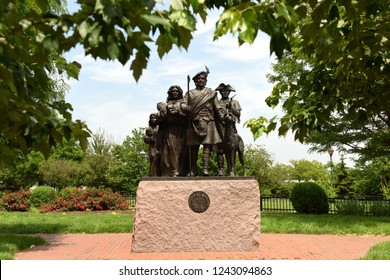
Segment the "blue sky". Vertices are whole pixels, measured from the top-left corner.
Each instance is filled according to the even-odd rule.
[[[117,143],[121,143],[126,136],[134,129],[147,126],[150,113],[155,112],[157,103],[166,100],[167,91],[170,86],[176,84],[186,90],[187,74],[191,77],[204,69],[205,64],[210,70],[207,87],[216,88],[221,82],[231,84],[236,90],[235,97],[241,104],[242,109],[241,123],[236,126],[245,143],[262,145],[273,157],[276,162],[288,164],[291,159],[300,159],[317,160],[324,163],[329,162],[329,155],[325,153],[317,154],[307,154],[308,146],[293,141],[293,136],[280,137],[274,132],[255,141],[249,129],[242,126],[248,119],[263,116],[269,118],[276,115],[281,115],[280,109],[271,109],[263,102],[270,93],[273,85],[267,82],[266,76],[271,70],[271,64],[275,59],[269,55],[269,38],[264,34],[260,34],[252,46],[247,44],[239,47],[236,39],[231,36],[225,36],[217,41],[213,41],[214,24],[217,19],[217,13],[204,24],[200,21],[188,51],[174,49],[160,60],[153,45],[147,69],[136,84],[129,69],[130,65],[123,66],[118,62],[96,61],[91,57],[85,57],[83,49],[79,48],[74,49],[65,56],[71,61],[75,60],[82,64],[82,68],[79,79],[69,81],[71,88],[65,99],[72,104],[74,119],[80,119],[85,121],[93,132],[102,129]],[[78,7],[69,0],[69,12],[75,11]],[[340,155],[335,151],[333,158],[335,162],[339,161]],[[195,87],[191,80],[190,88]]]

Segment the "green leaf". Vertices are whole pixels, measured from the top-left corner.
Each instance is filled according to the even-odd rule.
[[[270,133],[270,132],[275,130],[277,125],[277,122],[273,121],[272,122],[271,121],[267,127],[267,134]]]
[[[79,141],[81,148],[85,151],[87,148],[89,143],[88,141],[88,137],[92,136],[91,135],[89,130],[85,124],[81,121],[76,119],[75,124],[72,130],[72,137],[73,137]]]
[[[12,81],[7,81],[7,84],[10,90],[14,93],[18,92],[17,91],[17,89],[14,82]]]
[[[89,24],[86,19],[85,21],[82,22],[77,28],[77,29],[79,33],[81,38],[84,39],[86,38],[89,32],[89,28],[90,28]]]
[[[271,35],[270,46],[270,51],[271,53],[275,52],[276,55],[280,60],[282,57],[285,49],[286,50],[290,50],[290,45],[288,41],[283,33],[275,33]]]
[[[320,1],[318,5],[314,10],[312,14],[312,18],[318,23],[322,20],[320,19],[324,19],[328,17],[328,12],[330,9],[330,5],[332,4],[333,0],[322,0],[324,1]]]
[[[173,9],[178,10],[183,10],[184,7],[182,1],[180,0],[170,0],[170,3]]]
[[[179,10],[181,11],[176,11],[172,13],[171,13],[170,17],[172,21],[177,21],[177,24],[189,30],[194,31],[196,28],[196,20],[194,16],[189,12],[191,11],[183,10]]]
[[[51,37],[45,37],[44,41],[43,39],[43,44],[44,48],[45,48],[51,51],[57,51],[59,46],[57,39],[50,36]]]
[[[272,95],[267,97],[265,101],[266,101],[266,103],[269,107],[274,108],[279,104],[279,97],[274,95],[273,93]],[[278,86],[277,84],[274,88]]]
[[[249,22],[243,21],[240,28],[241,30],[238,37],[241,40],[244,42],[251,43],[253,43],[257,33],[257,29],[253,27],[253,25]]]
[[[289,129],[289,126],[285,124],[283,124],[279,127],[278,132],[279,136],[286,136],[287,133]]]
[[[167,34],[160,34],[156,41],[158,56],[159,54],[160,59],[167,53],[172,49],[173,44],[170,38]]]
[[[143,15],[142,17],[147,21],[153,25],[162,25],[166,28],[171,28],[171,24],[169,20],[169,19],[164,18],[159,16],[153,15]]]
[[[119,57],[120,51],[118,45],[112,38],[112,36],[109,36],[108,41],[108,54],[111,59],[114,60]]]
[[[132,63],[131,64],[130,68],[133,72],[133,77],[134,77],[137,82],[141,76],[144,69],[146,69],[148,60],[147,61],[148,57],[145,56],[141,51],[137,51],[136,56]]]
[[[55,118],[50,117],[49,116],[48,121],[51,125],[52,127],[56,127],[60,125],[59,121]],[[36,119],[35,122],[37,122]]]
[[[230,20],[233,16],[233,12],[232,11],[228,9],[228,10],[223,11],[223,12],[220,16],[219,20],[217,21],[221,22]]]
[[[62,139],[63,139],[63,135],[60,133],[54,128],[50,129],[50,134],[52,138],[53,138],[56,143],[61,143]]]
[[[186,49],[188,48],[192,38],[193,38],[191,32],[189,30],[182,27],[178,27],[177,30],[178,31],[180,35],[179,40],[179,44],[185,48]]]
[[[276,9],[277,13],[281,16],[289,23],[291,23],[291,18],[289,14],[289,12],[287,8],[284,4],[283,2],[276,4]]]
[[[103,1],[105,0],[96,0],[95,9],[96,10],[103,10],[105,7]]]
[[[266,124],[269,121],[264,117],[260,116],[258,119],[252,118],[250,119],[244,123],[244,126],[248,127],[251,130],[254,140],[256,140],[260,137],[267,131]]]
[[[38,151],[39,151],[44,155],[45,159],[48,159],[49,155],[50,157],[50,152],[51,148],[49,144],[49,141],[43,141],[39,143],[36,147]]]
[[[43,13],[46,13],[48,11],[49,5],[48,0],[36,0],[35,2],[38,7],[40,8]]]
[[[194,11],[197,12],[200,5],[201,4],[202,4],[205,2],[201,0],[202,1],[196,0],[191,0],[189,1]]]
[[[66,72],[69,78],[70,77],[71,77],[77,80],[78,80],[79,73],[81,68],[81,66],[80,64],[76,62],[74,62],[67,64],[65,67]]]
[[[101,40],[100,35],[102,28],[101,26],[97,26],[96,23],[93,27],[93,29],[90,33],[88,37],[88,41],[89,45],[93,48],[97,47],[99,43]]]

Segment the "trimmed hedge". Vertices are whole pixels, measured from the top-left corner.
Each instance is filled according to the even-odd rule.
[[[304,182],[302,183],[298,183],[294,185],[291,191],[290,198],[292,204],[294,208],[298,213],[313,214],[327,214],[329,210],[328,198],[325,192],[318,184],[310,182]]]

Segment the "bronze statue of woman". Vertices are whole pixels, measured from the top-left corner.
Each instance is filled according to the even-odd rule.
[[[181,168],[183,159],[183,154],[185,146],[186,116],[182,110],[183,96],[183,91],[179,85],[172,85],[169,89],[166,103],[159,103],[159,112],[157,113],[157,117],[159,124],[159,130],[157,142],[157,149],[159,153],[161,176],[177,177],[181,172]]]

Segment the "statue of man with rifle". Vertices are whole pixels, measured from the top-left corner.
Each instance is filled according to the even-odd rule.
[[[227,161],[228,176],[234,176],[236,153],[238,153],[243,170],[245,176],[244,149],[244,143],[242,139],[237,133],[236,124],[240,122],[241,110],[242,110],[239,102],[231,97],[229,97],[230,92],[235,92],[234,88],[228,84],[221,83],[215,90],[220,92],[221,96],[219,103],[223,111],[223,124],[217,126],[220,132],[222,142],[217,145],[217,154],[218,176],[224,176],[224,154]]]

